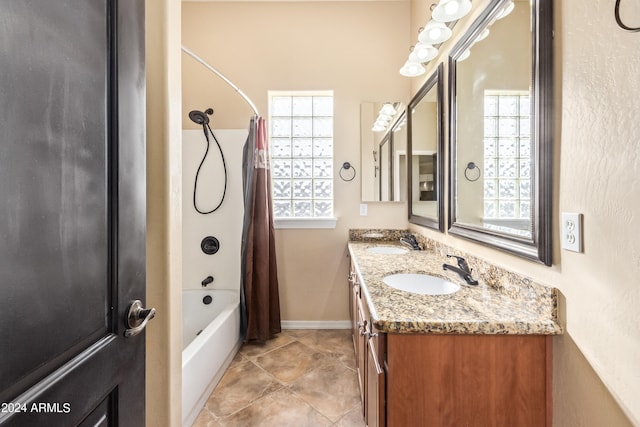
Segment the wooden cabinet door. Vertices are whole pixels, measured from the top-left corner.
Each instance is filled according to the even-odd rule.
[[[456,426],[539,427],[551,425],[550,381],[551,377],[551,337],[515,335],[437,335],[387,334],[387,422],[390,427],[421,426]]]
[[[354,350],[357,354],[357,338],[359,334],[358,328],[357,309],[357,301],[359,298],[359,285],[357,279],[357,275],[354,267],[352,263],[348,280],[349,284],[348,292],[349,302],[349,307],[351,326],[352,337],[352,341],[354,346]]]
[[[356,341],[356,356],[357,370],[360,388],[360,394],[362,405],[362,412],[363,416],[366,416],[366,386],[367,388],[366,379],[367,375],[366,368],[366,341],[367,321],[362,308],[362,302],[359,298],[355,301],[357,302],[356,316],[358,327]]]
[[[377,351],[374,344],[374,340],[370,337],[367,347],[367,373],[366,388],[367,386],[366,399],[367,423],[368,427],[385,427],[385,379],[384,372],[378,360]]]

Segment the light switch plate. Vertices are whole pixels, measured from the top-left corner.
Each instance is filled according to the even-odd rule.
[[[368,205],[366,204],[360,204],[360,216],[367,216],[367,211]]]
[[[577,252],[582,252],[582,214],[578,213],[562,213],[561,218],[561,243],[562,249]]]

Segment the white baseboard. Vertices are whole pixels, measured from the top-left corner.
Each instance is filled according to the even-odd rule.
[[[350,329],[352,325],[350,320],[330,321],[315,321],[293,320],[282,320],[281,325],[282,329]]]

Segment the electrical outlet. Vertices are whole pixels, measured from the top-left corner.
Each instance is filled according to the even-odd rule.
[[[576,213],[562,213],[561,220],[562,218],[561,229],[561,241],[562,249],[577,252],[582,252],[582,214]]]
[[[360,204],[360,216],[367,216],[367,211],[368,205],[366,204]]]

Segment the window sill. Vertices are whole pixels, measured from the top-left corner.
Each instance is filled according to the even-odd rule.
[[[274,229],[331,229],[336,228],[337,218],[274,218]]]

